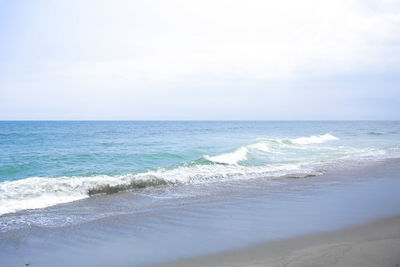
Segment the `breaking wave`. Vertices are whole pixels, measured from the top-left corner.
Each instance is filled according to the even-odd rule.
[[[214,156],[205,155],[204,158],[209,161],[216,163],[236,165],[240,162],[247,160],[247,156],[250,150],[257,150],[262,152],[277,153],[279,154],[279,151],[272,149],[271,143],[277,143],[283,146],[292,145],[300,145],[319,144],[334,140],[339,140],[338,138],[330,134],[325,134],[323,135],[314,135],[309,137],[289,138],[282,139],[274,138],[261,139],[262,141],[252,144],[241,147],[235,151]]]
[[[119,184],[115,185],[105,184],[98,185],[88,189],[87,192],[89,196],[91,196],[101,194],[112,194],[124,191],[132,190],[137,189],[143,189],[149,187],[155,187],[164,186],[169,184],[173,184],[174,183],[155,177],[144,180],[141,179],[137,180],[133,179],[127,184]]]
[[[55,178],[45,177],[33,177],[15,181],[9,181],[0,183],[0,215],[25,209],[31,209],[42,208],[62,203],[70,202],[90,197],[91,196],[101,194],[110,194],[128,190],[141,190],[150,187],[156,187],[181,184],[187,184],[206,183],[209,181],[218,181],[240,179],[248,179],[260,177],[278,177],[291,174],[303,173],[309,173],[313,172],[312,168],[308,168],[299,164],[289,164],[273,166],[255,166],[249,167],[237,165],[213,164],[203,165],[183,166],[171,169],[161,169],[144,173],[113,176],[106,175],[89,177],[85,176],[71,177],[59,177]]]
[[[246,147],[242,147],[233,152],[210,157],[211,156],[205,155],[204,158],[208,160],[216,163],[229,164],[238,164],[238,162],[242,161],[247,160],[247,156],[248,150]]]
[[[292,143],[297,144],[303,145],[314,144],[318,144],[328,142],[326,141],[338,140],[338,138],[330,134],[326,134],[322,135],[316,135],[309,137],[302,137],[293,139],[289,139]]]
[[[321,144],[326,142],[335,140],[339,140],[339,138],[328,133],[327,134],[319,135],[314,135],[309,137],[289,138],[275,138],[265,139],[261,138],[261,140],[263,140],[275,142],[280,144],[297,145]]]
[[[331,134],[325,134],[306,137],[278,139],[260,139],[255,143],[239,147],[231,152],[210,156],[206,155],[192,162],[173,168],[160,168],[156,170],[142,173],[119,175],[78,176],[70,177],[32,177],[14,181],[0,182],[0,215],[26,209],[35,209],[78,200],[101,194],[111,194],[123,191],[142,190],[150,188],[184,184],[192,184],[238,180],[243,180],[257,178],[279,177],[296,178],[307,177],[323,174],[316,163],[327,153],[318,146],[307,146],[311,144],[318,144],[339,139]],[[343,154],[335,154],[336,159],[340,157],[373,153],[377,151],[367,151],[348,150]],[[268,159],[261,164],[256,165],[250,160],[255,159]],[[269,156],[277,161],[269,161]],[[304,157],[304,153],[308,153],[308,157]],[[341,147],[333,148],[328,149],[341,149]],[[369,156],[376,157],[375,153]]]

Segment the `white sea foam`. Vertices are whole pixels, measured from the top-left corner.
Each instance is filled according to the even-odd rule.
[[[23,209],[28,209],[41,208],[61,203],[70,202],[88,197],[87,191],[92,187],[101,184],[107,184],[114,185],[127,182],[127,178],[121,177],[116,179],[109,176],[98,176],[94,177],[61,177],[57,178],[39,177],[34,177],[13,181],[9,181],[0,183],[0,214],[14,212]]]
[[[154,181],[162,181],[161,185],[172,184],[187,184],[206,183],[209,181],[218,181],[238,179],[248,179],[257,177],[282,176],[292,173],[304,173],[311,170],[299,164],[286,164],[283,165],[251,167],[236,165],[205,165],[183,166],[171,169],[159,169],[155,171],[150,171],[145,173],[114,176],[107,176],[107,175],[88,177],[61,177],[57,178],[41,177],[33,177],[15,181],[9,181],[0,183],[0,215],[25,209],[32,209],[41,208],[82,199],[89,197],[89,190],[105,186],[120,188],[130,188],[129,185],[136,184],[140,185],[133,188],[142,188],[146,185],[154,186]]]
[[[288,145],[300,145],[319,144],[324,143],[329,141],[338,140],[339,140],[339,138],[329,133],[321,135],[315,135],[307,137],[289,138],[257,138],[263,142],[260,143],[267,142],[277,143],[284,147]]]
[[[212,161],[218,163],[230,164],[234,165],[240,163],[238,162],[243,161],[247,159],[248,148],[244,147],[240,147],[240,148],[234,151],[234,152],[222,154],[215,156],[209,156],[207,155],[203,157],[207,159],[207,160]]]
[[[328,133],[323,135],[314,135],[309,137],[289,138],[282,139],[280,138],[274,138],[260,139],[263,141],[256,143],[241,147],[233,152],[227,153],[222,154],[214,156],[209,156],[207,155],[203,157],[208,160],[216,163],[231,164],[235,165],[242,161],[247,160],[247,156],[250,150],[254,149],[262,152],[266,152],[280,154],[282,153],[276,150],[277,149],[271,150],[271,143],[278,143],[281,148],[289,145],[287,144],[298,145],[319,144],[334,140],[338,140],[338,138]]]
[[[306,145],[311,144],[318,144],[328,142],[326,141],[338,140],[338,138],[328,133],[329,134],[319,135],[315,135],[308,137],[303,137],[291,139],[287,139],[294,144]]]
[[[270,147],[269,147],[267,143],[263,142],[258,142],[260,143],[256,143],[249,146],[249,148],[258,150],[264,152],[272,152]]]

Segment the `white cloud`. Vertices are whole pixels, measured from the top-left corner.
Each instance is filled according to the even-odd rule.
[[[239,76],[251,79],[274,80],[323,75],[324,76],[362,72],[377,73],[398,68],[400,61],[400,7],[393,1],[294,1],[153,1],[145,6],[127,5],[98,5],[97,13],[90,25],[97,24],[96,31],[102,33],[90,37],[80,36],[82,43],[89,42],[93,55],[89,58],[82,56],[76,60],[58,60],[59,70],[72,79],[91,79],[120,78],[129,82],[148,81],[159,82],[178,81],[196,76],[207,77],[230,77]],[[109,8],[116,12],[111,14],[103,9]],[[83,23],[82,27],[90,28],[87,24]]]
[[[62,98],[64,102],[55,101],[48,110],[54,110],[58,103],[66,111],[69,105],[92,107],[96,110],[103,108],[110,101],[109,109],[125,111],[132,108],[134,102],[135,110],[153,110],[153,106],[158,106],[158,114],[164,114],[166,110],[175,110],[174,115],[187,108],[197,107],[193,114],[199,114],[205,109],[198,99],[214,103],[209,112],[225,110],[223,102],[233,110],[241,105],[247,110],[263,108],[263,98],[268,98],[265,109],[278,113],[290,107],[295,107],[297,99],[288,101],[296,89],[306,91],[308,84],[304,81],[329,79],[340,76],[368,76],[399,72],[400,60],[400,2],[385,0],[345,0],[327,1],[307,0],[301,1],[291,0],[269,1],[254,0],[244,1],[182,1],[178,0],[158,1],[58,1],[37,3],[31,7],[17,8],[7,25],[16,31],[8,30],[0,56],[5,59],[0,63],[5,71],[0,76],[0,92],[4,102],[8,99],[15,100],[21,95],[51,99]],[[356,87],[346,86],[336,98],[338,102],[347,98],[345,90],[360,90],[360,82]],[[313,88],[314,92],[315,98],[323,99],[324,95],[321,88]],[[291,86],[302,82],[302,86]]]

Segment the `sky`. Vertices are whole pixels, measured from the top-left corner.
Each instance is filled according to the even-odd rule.
[[[0,120],[244,120],[287,120],[400,119],[400,1],[396,0],[294,0],[230,1],[212,0],[192,1],[188,0],[108,1],[99,0],[13,1],[0,0]]]

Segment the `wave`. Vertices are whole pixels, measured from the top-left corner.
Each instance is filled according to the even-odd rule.
[[[118,179],[108,176],[97,176],[95,177],[59,177],[55,178],[51,177],[32,177],[15,181],[9,181],[0,183],[0,215],[6,213],[13,212],[24,209],[30,209],[41,208],[82,199],[88,197],[88,190],[93,187],[103,184],[116,185],[124,182],[125,179],[121,177]]]
[[[249,150],[257,150],[263,152],[282,154],[276,149],[272,149],[271,143],[277,143],[283,146],[290,145],[300,145],[319,144],[334,140],[339,140],[338,138],[330,134],[325,134],[323,135],[314,135],[309,137],[289,138],[282,139],[278,138],[274,138],[260,139],[264,141],[240,147],[240,148],[232,152],[222,154],[214,156],[205,155],[203,158],[209,161],[216,163],[236,165],[240,162],[247,160]]]
[[[283,140],[289,143],[301,145],[315,144],[319,144],[327,142],[327,141],[338,140],[338,138],[328,133],[327,134],[321,135],[315,135],[308,137],[303,137],[291,139],[285,139]]]
[[[114,185],[106,184],[98,185],[88,189],[87,193],[90,196],[101,194],[112,194],[120,192],[125,191],[136,189],[143,189],[149,187],[156,187],[163,186],[174,183],[172,183],[156,177],[145,180],[131,180],[130,183],[126,184],[120,184]]]
[[[235,165],[236,164],[241,161],[247,160],[247,156],[248,150],[246,147],[240,147],[240,148],[233,152],[229,153],[227,153],[215,156],[211,156],[205,155],[204,158],[208,160],[216,163],[229,164]]]
[[[206,183],[210,181],[231,181],[237,179],[251,179],[261,177],[278,177],[291,174],[306,173],[313,172],[313,169],[301,164],[285,164],[270,166],[246,166],[222,164],[210,164],[204,165],[182,166],[170,169],[160,169],[143,173],[112,176],[102,175],[89,177],[85,176],[69,177],[33,177],[15,181],[9,181],[0,183],[0,215],[21,210],[43,208],[54,205],[79,200],[100,194],[110,194],[128,190],[142,190],[146,188],[150,188],[170,185]]]
[[[260,143],[256,143],[249,146],[250,148],[255,149],[259,151],[266,152],[272,152],[271,148],[269,147],[267,143],[263,142],[258,142]]]

